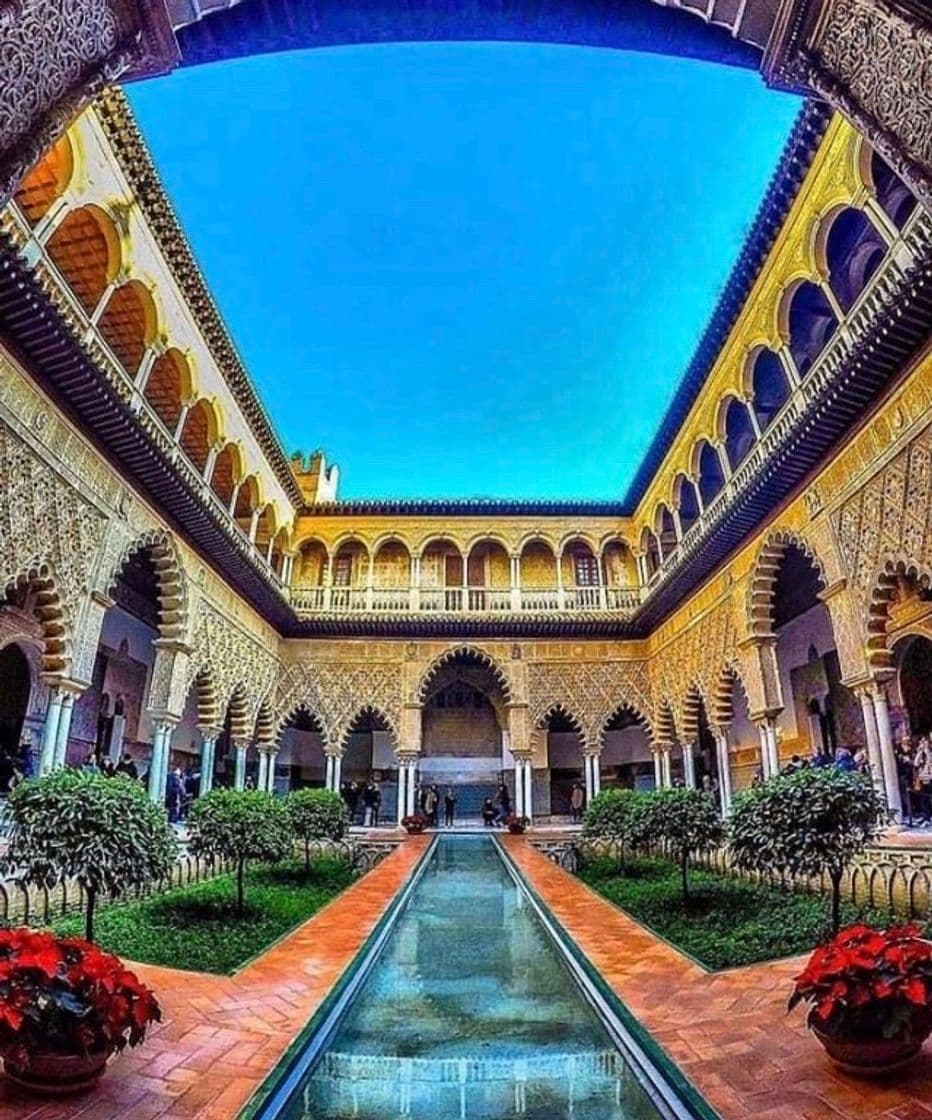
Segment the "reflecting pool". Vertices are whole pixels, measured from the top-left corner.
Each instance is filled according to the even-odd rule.
[[[281,1115],[288,1120],[386,1120],[409,1116],[413,1120],[509,1120],[520,1117],[530,1120],[653,1120],[669,1114],[655,1106],[582,993],[525,894],[517,886],[489,836],[442,836],[375,965],[315,1068]]]

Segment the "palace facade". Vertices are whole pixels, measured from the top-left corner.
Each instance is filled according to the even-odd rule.
[[[519,810],[540,818],[567,813],[572,784],[646,786],[715,779],[725,809],[734,791],[821,747],[862,746],[894,812],[900,801],[894,754],[897,739],[932,732],[932,216],[877,151],[837,113],[811,102],[804,107],[717,308],[628,495],[602,503],[340,501],[337,472],[320,453],[290,459],[280,445],[196,265],[123,94],[105,89],[29,172],[0,216],[0,749],[12,756],[24,740],[38,769],[79,762],[92,750],[131,754],[160,801],[169,766],[195,766],[204,791],[214,782],[274,789],[379,778],[391,821],[413,807],[415,782],[456,783],[466,813],[506,775]]]

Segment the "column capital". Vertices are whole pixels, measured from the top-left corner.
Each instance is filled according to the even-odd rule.
[[[418,752],[408,751],[395,751],[395,758],[399,766],[414,766],[420,756]]]
[[[203,740],[215,741],[222,733],[222,729],[208,725],[202,725],[198,724],[197,729]]]
[[[530,764],[533,759],[533,752],[526,750],[513,750],[512,753],[516,763],[525,764]]]

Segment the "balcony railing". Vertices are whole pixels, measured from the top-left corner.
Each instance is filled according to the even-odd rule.
[[[577,612],[602,611],[633,612],[640,602],[641,590],[635,587],[504,588],[498,587],[420,587],[374,588],[335,586],[303,586],[299,584],[291,588],[291,603],[299,614],[370,612],[398,614],[409,613],[450,613],[495,614],[529,612]]]

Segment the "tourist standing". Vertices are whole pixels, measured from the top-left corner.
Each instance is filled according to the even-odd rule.
[[[496,815],[496,810],[491,798],[487,797],[484,801],[482,807],[482,812],[483,822],[486,827],[492,827],[494,823]]]
[[[449,827],[453,826],[455,813],[456,799],[455,793],[452,787],[448,787],[444,796],[444,822],[445,826]]]
[[[506,783],[502,782],[499,790],[497,799],[500,807],[499,814],[499,818],[502,823],[511,815],[511,799],[510,792]]]
[[[438,795],[436,786],[430,786],[426,790],[423,802],[423,811],[428,820],[431,827],[437,827],[437,817]]]
[[[585,801],[585,795],[581,783],[575,782],[572,789],[570,803],[572,818],[573,823],[580,823]]]
[[[363,791],[363,800],[364,812],[363,823],[365,827],[372,827],[374,818],[375,808],[375,789],[372,781],[369,779]]]
[[[382,794],[380,786],[378,782],[373,779],[372,786],[372,823],[373,827],[377,827],[379,823],[380,810],[382,798]]]

